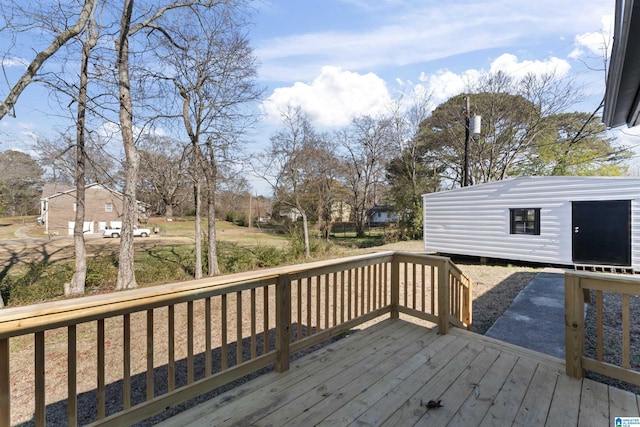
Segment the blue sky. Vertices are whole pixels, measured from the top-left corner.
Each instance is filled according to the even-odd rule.
[[[576,109],[590,111],[596,108],[603,96],[605,79],[602,60],[602,48],[609,40],[615,0],[588,0],[579,3],[579,11],[574,0],[498,1],[480,1],[320,0],[292,1],[266,0],[261,3],[253,36],[257,55],[261,63],[260,78],[270,88],[263,109],[274,120],[276,111],[288,103],[298,103],[310,113],[316,124],[326,126],[341,125],[357,112],[375,113],[381,110],[385,99],[408,87],[422,86],[434,92],[434,102],[439,103],[460,92],[482,72],[500,70],[517,75],[555,70],[560,74],[572,76],[585,90],[587,97]]]
[[[259,63],[259,84],[266,88],[265,98],[258,107],[263,114],[262,125],[255,133],[256,145],[264,143],[277,125],[278,112],[290,104],[299,104],[319,127],[330,129],[346,125],[352,116],[360,114],[378,114],[384,111],[390,99],[402,91],[421,89],[432,91],[434,106],[461,92],[483,72],[500,70],[515,75],[555,71],[560,75],[570,78],[583,87],[586,97],[573,109],[592,112],[598,105],[604,93],[603,48],[610,45],[615,0],[539,0],[533,1],[501,0],[258,0],[249,35]],[[0,151],[12,148],[28,149],[34,135],[50,135],[64,125],[62,119],[51,120],[50,107],[41,89],[28,89],[18,103],[17,118],[5,118],[0,123]],[[616,129],[610,133],[629,145],[639,145],[636,129]],[[5,96],[6,88],[0,86],[0,95]]]

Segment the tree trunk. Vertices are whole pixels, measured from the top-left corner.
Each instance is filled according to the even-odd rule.
[[[84,236],[86,169],[85,134],[85,122],[87,102],[88,67],[89,57],[97,42],[93,18],[94,9],[92,9],[88,25],[86,29],[87,39],[83,44],[78,104],[76,131],[77,131],[76,140],[76,211],[74,229],[75,269],[68,288],[65,288],[65,295],[83,294],[85,290],[87,270],[87,255]]]
[[[120,127],[125,155],[125,183],[123,193],[123,221],[121,235],[118,276],[116,285],[116,289],[129,289],[137,287],[134,269],[133,225],[136,218],[136,183],[139,164],[139,154],[135,146],[133,131],[133,109],[130,89],[129,66],[129,31],[133,6],[133,0],[125,0],[122,16],[119,38],[116,42],[117,60],[119,84],[120,104],[119,114],[120,118]]]
[[[209,193],[208,210],[208,275],[213,276],[220,275],[221,273],[218,262],[217,253],[217,239],[215,219],[216,219],[215,212],[215,190],[213,194]]]
[[[213,156],[213,152],[210,148],[209,152],[210,160],[208,163],[205,173],[207,188],[207,202],[208,224],[208,244],[207,248],[208,264],[208,276],[216,276],[221,274],[218,262],[217,253],[217,236],[215,220],[216,219],[215,210],[217,175],[217,165]]]
[[[195,215],[195,260],[194,273],[195,279],[200,279],[203,277],[202,254],[202,242],[201,219],[201,188],[199,174],[196,170],[194,176],[194,193]],[[195,169],[199,167],[197,160],[196,161]]]
[[[300,211],[302,216],[303,222],[303,231],[305,250],[305,258],[309,258],[311,257],[310,250],[310,244],[309,235],[308,222],[306,212],[302,209],[298,208]]]
[[[165,206],[165,218],[168,220],[172,220],[173,218],[173,205],[170,203],[166,203]]]

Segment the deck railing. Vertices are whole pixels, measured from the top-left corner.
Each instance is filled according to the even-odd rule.
[[[640,278],[629,275],[619,275],[585,272],[574,272],[566,271],[565,276],[565,323],[566,369],[567,375],[578,378],[582,377],[586,370],[640,386],[640,373],[632,365],[632,359],[637,359],[640,355],[631,355],[631,317],[630,300],[640,295]],[[586,354],[585,347],[586,320],[585,316],[585,302],[595,303],[595,358]],[[616,325],[605,325],[605,315],[608,311],[610,317],[618,317],[615,321]],[[607,294],[612,305],[605,307],[604,301]],[[615,357],[606,357],[605,353],[612,353]],[[614,358],[620,363],[613,363]]]
[[[11,414],[11,408],[28,407],[36,426],[64,423],[72,427],[79,424],[126,425],[142,420],[271,365],[281,372],[288,369],[291,355],[381,316],[398,317],[402,313],[437,323],[441,334],[446,334],[449,326],[469,327],[471,323],[471,282],[448,258],[397,252],[380,253],[278,268],[43,304],[0,311],[0,427],[30,421]]]

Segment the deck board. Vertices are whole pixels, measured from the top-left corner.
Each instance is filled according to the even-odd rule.
[[[572,379],[564,375],[563,361],[455,328],[446,335],[438,335],[435,328],[422,326],[403,320],[389,319],[322,348],[291,363],[291,369],[283,373],[269,373],[165,421],[162,426],[199,426],[340,425],[363,426],[432,425],[497,426],[508,425],[531,426],[610,425],[613,416],[639,416],[639,396],[589,380]],[[425,406],[429,400],[440,400],[443,407],[430,409]]]

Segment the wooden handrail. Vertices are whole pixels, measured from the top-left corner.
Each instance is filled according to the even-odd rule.
[[[5,309],[0,311],[0,427],[11,423],[10,339],[32,334],[35,344],[35,360],[34,418],[36,425],[44,425],[46,414],[45,352],[48,344],[44,332],[59,328],[66,332],[68,355],[67,369],[68,425],[76,425],[78,418],[77,382],[88,380],[75,374],[83,361],[77,355],[80,340],[89,340],[96,349],[96,411],[94,415],[96,422],[107,425],[130,424],[273,363],[277,372],[287,371],[292,354],[340,334],[365,322],[386,315],[398,318],[400,312],[437,323],[441,334],[446,334],[450,324],[468,328],[471,319],[470,282],[448,258],[401,252],[382,252],[334,260],[322,261],[121,292],[42,304],[37,306]],[[122,366],[122,410],[114,414],[106,413],[107,390],[112,372],[105,371],[108,325],[115,318],[121,319]],[[155,335],[157,327],[166,327],[166,389],[156,396],[154,387],[157,353],[156,347],[164,339]],[[132,397],[134,365],[140,359],[130,356],[133,346],[139,346],[143,352],[142,372],[146,385],[143,396]],[[177,337],[183,337],[187,344],[179,349],[185,351],[186,385],[175,384]],[[194,369],[195,352],[204,352],[205,370],[197,379]],[[204,331],[204,348],[195,349],[196,329]],[[186,311],[181,318],[187,333],[180,333],[176,318],[179,306]],[[94,324],[94,334],[80,333],[77,326]],[[212,370],[212,351],[214,346],[219,355],[217,371]],[[230,339],[235,340],[236,358],[227,358],[231,347]],[[218,341],[212,343],[211,334],[216,329],[221,333]],[[143,334],[145,329],[146,334],[143,340],[133,338],[133,333]],[[166,309],[166,324],[157,312]],[[257,333],[262,333],[263,345],[258,345]],[[248,345],[248,356],[243,356],[243,345]],[[132,406],[141,397],[147,401]],[[275,339],[268,336],[275,331]],[[202,309],[196,313],[196,304]]]

